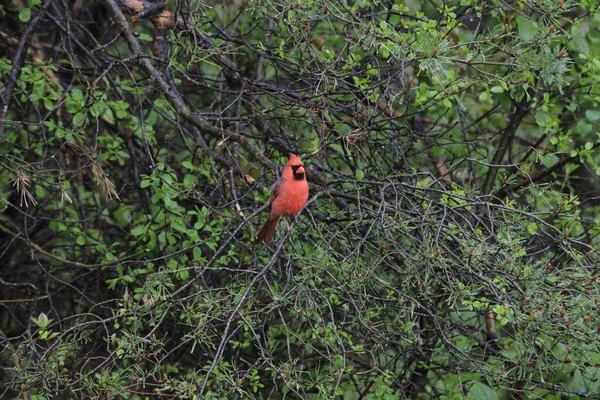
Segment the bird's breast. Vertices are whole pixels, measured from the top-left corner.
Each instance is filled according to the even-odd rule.
[[[290,216],[294,215],[302,209],[308,200],[308,183],[305,181],[297,181],[290,185],[281,186],[276,199],[274,199],[271,205],[271,211],[274,215],[283,216]]]

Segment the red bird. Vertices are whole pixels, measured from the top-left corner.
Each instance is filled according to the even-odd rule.
[[[290,158],[282,173],[281,177],[271,186],[271,195],[268,206],[270,211],[267,220],[259,233],[255,242],[269,242],[273,237],[279,218],[283,216],[293,216],[303,208],[308,199],[308,185],[305,172],[304,165],[300,159],[295,155],[290,153]]]

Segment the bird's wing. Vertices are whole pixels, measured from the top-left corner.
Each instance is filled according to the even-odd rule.
[[[279,189],[281,185],[281,179],[279,179],[270,187],[271,195],[269,202],[272,203],[278,196]]]

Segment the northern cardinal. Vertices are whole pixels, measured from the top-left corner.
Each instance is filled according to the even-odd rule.
[[[281,177],[271,186],[271,195],[268,206],[270,211],[266,222],[258,234],[255,243],[261,241],[268,243],[273,237],[279,218],[283,216],[293,216],[303,208],[308,199],[308,185],[305,172],[304,165],[300,159],[295,155],[290,153],[290,158],[282,173]]]

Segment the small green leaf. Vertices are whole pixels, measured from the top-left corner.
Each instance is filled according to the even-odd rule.
[[[140,33],[139,37],[141,41],[152,42],[153,40],[151,36],[145,33]]]
[[[146,232],[146,227],[142,226],[136,226],[131,230],[131,234],[135,237],[136,237],[140,236]]]
[[[196,176],[189,174],[184,175],[183,184],[186,189],[190,189],[194,186],[196,182]]]
[[[583,29],[579,30],[574,27],[572,29],[572,34],[570,44],[580,53],[586,55],[586,56],[590,54],[590,49],[586,37],[585,30]]]
[[[498,396],[489,386],[484,384],[480,382],[475,382],[471,387],[468,393],[468,398],[475,400],[498,400]]]
[[[23,8],[19,14],[19,19],[23,22],[28,22],[31,18],[31,9],[29,8]]]
[[[202,252],[200,248],[201,247],[195,247],[194,246],[193,251],[194,260],[200,260],[202,256]]]
[[[592,110],[588,110],[585,112],[586,118],[590,121],[596,121],[600,119],[600,111]]]
[[[82,112],[78,112],[73,116],[73,120],[72,121],[74,126],[78,126],[83,125],[83,124],[85,121],[85,117],[83,113]]]
[[[171,219],[171,226],[177,231],[181,233],[185,233],[187,229],[184,221],[183,218],[179,217],[175,217]]]
[[[364,177],[364,172],[361,170],[357,170],[355,175],[358,180],[362,180]]]
[[[40,313],[37,318],[33,317],[31,317],[32,322],[34,322],[39,328],[44,329],[47,327],[52,320],[48,319],[47,315],[43,312],[40,312]]]
[[[195,168],[195,166],[189,161],[184,161],[180,164],[184,167],[190,170],[194,170]]]
[[[577,124],[576,126],[576,130],[579,135],[586,135],[591,133],[593,129],[593,127],[588,117],[588,119],[580,119]],[[586,113],[586,118],[587,116],[587,111]]]
[[[581,372],[582,371],[576,370],[573,374],[571,381],[568,383],[567,387],[574,390],[583,392],[589,390],[586,383],[586,379]]]
[[[379,47],[379,49],[378,54],[383,58],[389,58],[390,54],[390,53],[386,46],[382,44]]]
[[[140,188],[146,188],[150,186],[152,182],[152,180],[150,179],[143,179],[140,184]]]
[[[520,16],[516,17],[517,23],[519,36],[522,40],[526,42],[530,42],[535,39],[538,30],[535,22],[530,19]]]

